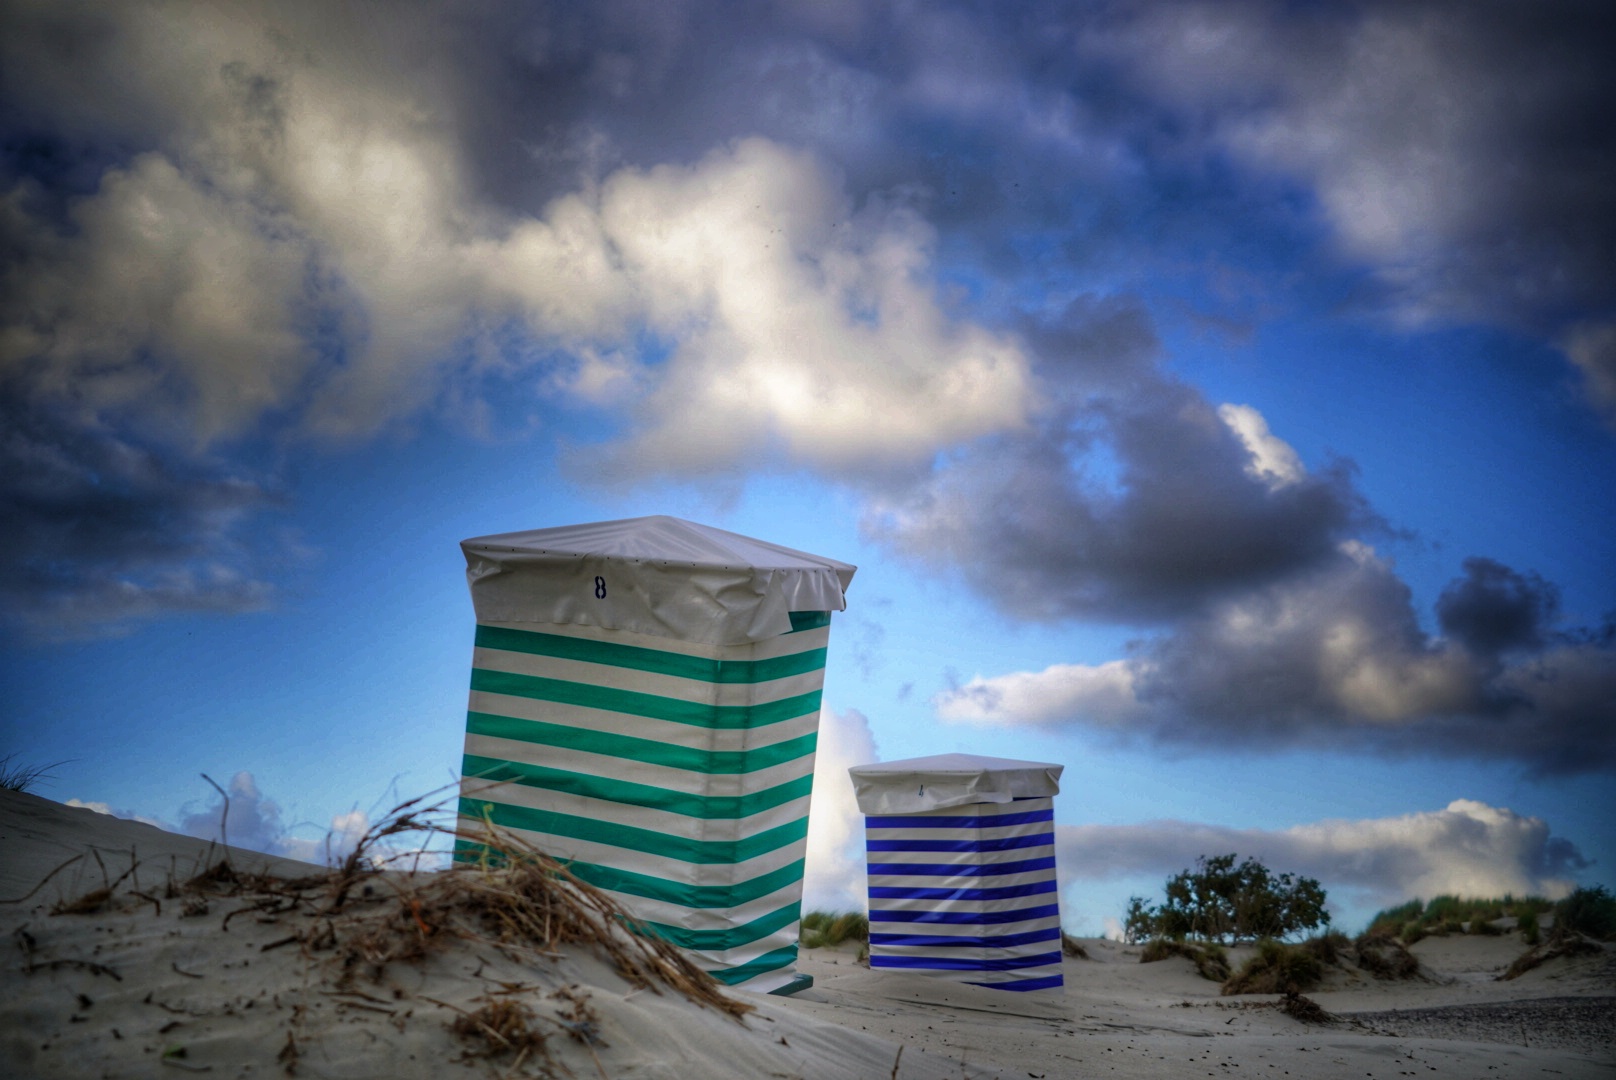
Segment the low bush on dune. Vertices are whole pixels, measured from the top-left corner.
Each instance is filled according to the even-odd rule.
[[[1155,938],[1175,940],[1189,939],[1232,944],[1269,938],[1280,938],[1330,925],[1330,916],[1325,907],[1326,893],[1317,880],[1288,873],[1275,874],[1259,861],[1249,857],[1237,863],[1237,853],[1198,858],[1196,870],[1187,869],[1167,880],[1164,889],[1166,900],[1157,907],[1142,897],[1130,897],[1124,921],[1125,939],[1133,944]]]
[[[1358,967],[1381,979],[1405,979],[1417,977],[1419,970],[1419,963],[1400,938],[1389,933],[1368,931],[1355,940],[1354,945]]]
[[[1498,977],[1500,981],[1511,980],[1551,960],[1557,959],[1600,954],[1604,951],[1601,946],[1569,928],[1557,927],[1547,941],[1521,955]]]
[[[1224,995],[1281,993],[1297,994],[1317,986],[1324,976],[1324,965],[1317,949],[1301,945],[1289,945],[1271,940],[1259,942],[1257,953],[1245,962],[1239,971],[1225,982],[1222,989]]]
[[[1147,943],[1141,957],[1141,963],[1159,962],[1174,957],[1182,957],[1190,960],[1202,977],[1212,981],[1221,982],[1229,978],[1230,970],[1227,954],[1221,946],[1211,943],[1200,944],[1158,938]]]
[[[1364,934],[1371,937],[1396,937],[1408,946],[1425,938],[1462,934],[1493,936],[1505,933],[1496,923],[1505,917],[1513,917],[1528,944],[1536,944],[1537,916],[1556,907],[1542,897],[1464,898],[1452,895],[1440,895],[1427,902],[1416,899],[1378,913],[1372,918]]]
[[[1319,985],[1327,969],[1355,964],[1361,970],[1381,979],[1401,979],[1418,977],[1419,963],[1399,936],[1384,932],[1362,935],[1356,941],[1339,932],[1332,932],[1292,944],[1268,940],[1259,943],[1257,953],[1226,981],[1222,991],[1225,995],[1275,993],[1287,994],[1300,993]]]
[[[1554,910],[1556,928],[1570,930],[1598,940],[1616,940],[1616,898],[1604,886],[1580,887],[1558,903]]]
[[[1307,951],[1316,957],[1325,965],[1339,965],[1344,955],[1352,950],[1352,940],[1340,931],[1332,931],[1326,934],[1313,937],[1302,942],[1298,947]]]
[[[1424,915],[1425,903],[1417,898],[1396,907],[1380,911],[1371,920],[1365,931],[1365,935],[1385,936],[1396,936],[1401,934],[1406,926],[1412,921],[1417,921]]]
[[[833,947],[850,940],[867,943],[869,939],[869,924],[867,915],[857,912],[835,913],[816,911],[804,914],[801,921],[799,939],[803,948]]]

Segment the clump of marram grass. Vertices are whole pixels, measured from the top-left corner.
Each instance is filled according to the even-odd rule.
[[[1597,940],[1616,940],[1616,896],[1602,886],[1580,887],[1559,902],[1554,908],[1555,926],[1575,931]]]
[[[1461,934],[1490,935],[1504,933],[1495,923],[1504,918],[1513,916],[1522,927],[1527,920],[1556,907],[1541,897],[1466,898],[1444,894],[1425,902],[1416,899],[1375,914],[1364,934],[1375,938],[1396,936],[1406,945],[1412,945],[1429,936],[1444,936]]]
[[[1238,972],[1226,980],[1221,991],[1223,995],[1281,993],[1297,994],[1317,986],[1323,977],[1324,964],[1315,950],[1299,945],[1290,945],[1270,939],[1258,943],[1258,952],[1248,959]]]
[[[1529,946],[1534,946],[1540,943],[1541,937],[1537,911],[1526,911],[1517,917],[1516,929],[1520,932],[1523,942]]]
[[[68,762],[58,762],[48,765],[24,765],[16,762],[16,753],[0,756],[0,789],[27,793],[37,782],[54,777],[54,769]]]
[[[803,948],[833,947],[850,940],[868,943],[869,938],[869,921],[865,914],[858,912],[833,913],[815,910],[804,915],[800,923],[799,942]]]
[[[1405,926],[1412,920],[1419,920],[1423,915],[1426,905],[1420,899],[1413,899],[1395,907],[1378,912],[1371,920],[1369,925],[1364,932],[1365,935],[1386,936],[1395,936],[1401,934]]]
[[[1156,938],[1147,943],[1141,955],[1141,963],[1159,962],[1172,957],[1184,957],[1193,963],[1200,976],[1211,981],[1221,982],[1229,978],[1230,970],[1227,954],[1222,946],[1214,943],[1195,943],[1164,938]]]

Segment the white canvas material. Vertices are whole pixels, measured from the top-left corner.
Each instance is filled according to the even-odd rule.
[[[1015,991],[1055,990],[1062,987],[1060,921],[1053,829],[1053,799],[1063,766],[965,755],[944,755],[849,769],[866,822],[871,966]],[[1039,794],[1021,795],[1012,792],[1037,788]]]
[[[720,643],[705,638],[731,636],[734,625],[723,621],[745,605],[723,609],[699,641],[667,636],[675,620],[662,618],[655,634],[613,627],[647,612],[713,611],[711,589],[689,538],[720,532],[665,517],[596,525],[509,535],[532,538],[567,532],[577,548],[592,529],[610,541],[602,551],[583,552],[586,575],[564,560],[506,561],[497,573],[479,551],[500,536],[464,544],[477,615],[456,856],[465,861],[493,854],[472,838],[486,820],[565,862],[582,879],[611,893],[630,913],[685,950],[695,963],[728,985],[766,992],[794,980],[804,855],[830,609],[784,610],[784,630],[754,640]],[[823,600],[803,576],[795,585],[777,575],[757,575],[760,591],[780,591],[768,604]],[[520,595],[552,599],[569,583],[586,595],[527,614],[545,618],[498,619]],[[639,598],[591,622],[582,618],[591,600],[605,602],[622,593]],[[834,586],[838,609],[853,567],[819,559]],[[685,557],[684,588],[706,598],[684,606],[667,592],[681,586],[675,556]],[[724,533],[764,554],[788,550]],[[744,568],[730,566],[725,580],[741,580]],[[735,617],[756,628],[757,611]]]
[[[1063,765],[954,753],[851,767],[850,771],[860,812],[867,814],[903,814],[970,804],[1007,802],[1016,799],[1057,795]]]
[[[653,516],[478,537],[461,542],[474,605],[480,623],[536,623],[591,626],[705,644],[742,645],[780,636],[792,629],[789,612],[845,610],[845,592],[856,569],[851,565],[673,517]]]

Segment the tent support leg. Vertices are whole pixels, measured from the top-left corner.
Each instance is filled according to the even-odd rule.
[[[778,996],[789,996],[812,987],[814,982],[812,975],[798,973],[789,983],[768,992],[769,995]]]

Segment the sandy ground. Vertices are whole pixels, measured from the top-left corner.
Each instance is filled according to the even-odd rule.
[[[1307,995],[1338,1019],[1328,1024],[1303,1024],[1278,1011],[1276,995],[1224,997],[1183,958],[1140,965],[1138,947],[1085,938],[1090,960],[1066,959],[1064,994],[1017,995],[869,971],[846,949],[809,951],[798,967],[815,976],[816,987],[790,1000],[787,1009],[993,1068],[988,1075],[1010,1077],[1304,1077],[1322,1080],[1420,1076],[1459,1078],[1616,1076],[1616,948],[1599,956],[1550,964],[1505,983],[1495,979],[1526,948],[1511,936],[1430,938],[1413,947],[1424,968],[1422,979],[1390,983],[1353,971],[1333,970],[1323,989]],[[1232,950],[1230,959],[1243,960],[1246,950]]]
[[[672,993],[638,989],[581,946],[517,959],[471,942],[435,949],[423,959],[360,972],[335,971],[329,955],[282,943],[301,917],[215,898],[204,913],[167,890],[219,854],[201,842],[29,796],[0,791],[0,899],[16,900],[65,859],[96,848],[27,900],[0,905],[6,953],[0,964],[0,1072],[9,1077],[150,1077],[203,1071],[217,1076],[412,1077],[539,1075],[622,1078],[795,1077],[902,1078],[1183,1077],[1616,1077],[1616,947],[1597,956],[1555,961],[1510,983],[1495,978],[1524,948],[1516,936],[1431,938],[1415,946],[1425,977],[1395,983],[1340,969],[1312,997],[1337,1020],[1309,1026],[1280,1013],[1273,996],[1226,998],[1181,958],[1143,966],[1134,947],[1089,939],[1090,960],[1067,959],[1065,993],[1011,994],[920,977],[871,972],[848,948],[806,951],[799,965],[817,984],[795,998],[749,997],[759,1008],[740,1022]],[[476,1056],[487,1045],[454,1034],[457,1017],[505,998],[530,1004],[547,1042],[519,1063],[512,1053]],[[133,860],[139,868],[123,885],[147,894],[90,914],[50,914],[53,905],[119,877]],[[236,852],[237,865],[299,875],[313,868]]]

